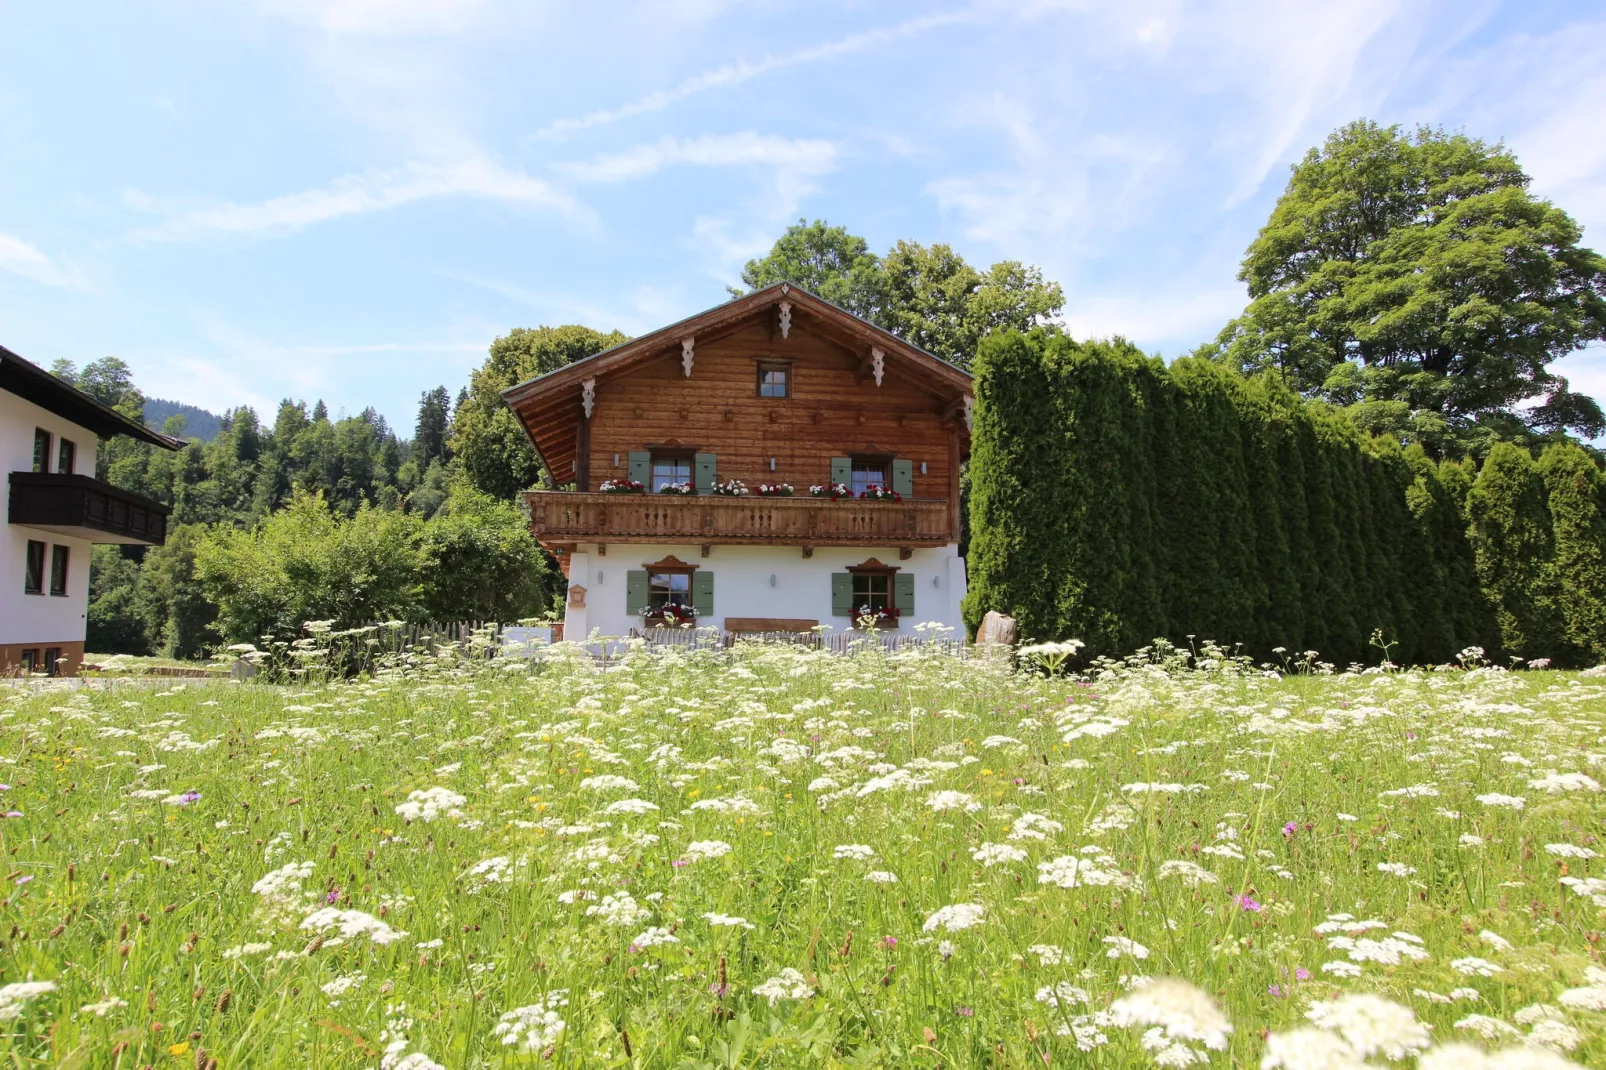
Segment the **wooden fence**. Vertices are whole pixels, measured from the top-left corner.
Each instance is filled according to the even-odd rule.
[[[632,628],[627,639],[643,639],[649,649],[728,650],[740,643],[776,643],[845,654],[871,649],[892,653],[915,649],[959,655],[968,649],[964,639],[893,630],[802,632],[734,632],[687,628]],[[376,652],[394,654],[412,650],[456,647],[467,656],[476,652],[485,657],[527,645],[532,651],[547,643],[563,640],[562,626],[530,628],[479,621],[465,621],[392,626],[375,623]],[[582,648],[608,661],[625,651],[627,643],[617,639],[604,643],[581,643]]]

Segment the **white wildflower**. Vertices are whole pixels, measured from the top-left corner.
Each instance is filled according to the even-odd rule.
[[[566,1023],[558,1013],[559,1008],[567,1005],[567,990],[556,990],[537,1003],[517,1008],[501,1015],[497,1025],[492,1029],[493,1035],[501,1038],[503,1045],[528,1053],[540,1053],[555,1045],[564,1033]]]
[[[395,807],[395,812],[408,821],[420,820],[431,823],[441,817],[458,817],[463,815],[461,808],[466,802],[466,797],[443,787],[411,791],[407,800]]]
[[[927,918],[922,927],[924,932],[933,932],[943,928],[949,931],[962,931],[980,924],[985,918],[985,908],[979,904],[960,903],[942,907]]]
[[[807,999],[814,991],[808,984],[802,974],[795,969],[788,967],[781,970],[779,974],[754,987],[751,993],[766,998],[771,1006],[782,999],[795,1000]]]

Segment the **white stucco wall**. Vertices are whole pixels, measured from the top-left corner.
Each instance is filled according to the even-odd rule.
[[[725,617],[811,618],[840,630],[851,627],[851,620],[831,614],[831,575],[872,557],[915,576],[915,612],[899,623],[904,630],[924,621],[935,621],[964,634],[959,605],[966,591],[964,565],[955,545],[932,549],[916,549],[908,560],[900,560],[896,548],[816,548],[811,558],[803,558],[799,547],[714,545],[708,558],[701,557],[699,545],[608,545],[606,556],[598,556],[595,545],[581,543],[570,560],[569,583],[586,586],[586,609],[567,608],[564,636],[577,641],[595,630],[604,635],[624,635],[641,621],[626,611],[626,573],[671,555],[714,574],[714,617],[699,619],[699,626],[723,628]]]
[[[0,644],[24,643],[41,644],[82,641],[85,637],[91,543],[10,524],[7,516],[0,542]],[[41,427],[53,434],[49,470],[55,470],[59,440],[64,437],[75,443],[75,474],[94,476],[98,438],[90,431],[4,390],[0,392],[0,470],[8,480],[10,472],[32,470],[34,430]],[[44,583],[46,594],[24,595],[27,540],[70,547],[67,596],[63,597],[48,595],[50,559],[47,548]]]

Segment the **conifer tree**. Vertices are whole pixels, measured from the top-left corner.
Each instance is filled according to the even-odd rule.
[[[1510,443],[1498,443],[1492,448],[1468,496],[1468,514],[1478,580],[1493,606],[1502,655],[1510,657],[1533,658],[1551,655],[1558,630],[1552,615],[1553,601],[1545,587],[1554,574],[1551,563],[1554,547],[1551,516],[1545,500],[1545,484],[1528,452]]]
[[[1040,330],[1028,335],[1008,331],[990,336],[980,345],[974,367],[976,406],[972,431],[969,586],[963,609],[968,628],[973,632],[987,611],[998,608],[1015,616],[1024,638],[1052,639],[1068,636],[1059,612],[1062,561],[1068,548],[1064,490],[1068,465],[1058,418],[1055,383],[1042,359],[1049,332]]]
[[[1561,626],[1564,649],[1557,654],[1571,664],[1597,665],[1606,655],[1606,507],[1606,483],[1593,459],[1582,449],[1568,442],[1548,446],[1538,464],[1545,484],[1553,527],[1554,556],[1547,588],[1554,599],[1554,610]]]

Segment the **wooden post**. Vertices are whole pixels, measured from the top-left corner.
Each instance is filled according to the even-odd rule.
[[[589,481],[590,455],[589,429],[590,423],[589,418],[582,418],[579,423],[576,448],[576,461],[575,468],[577,489],[582,492],[590,491]]]

